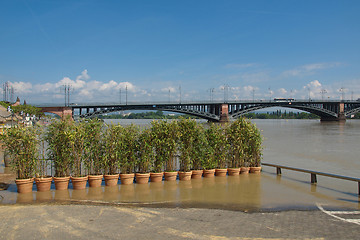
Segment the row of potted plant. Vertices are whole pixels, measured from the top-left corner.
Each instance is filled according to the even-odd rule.
[[[87,120],[76,122],[69,119],[58,120],[51,123],[46,130],[39,128],[27,128],[21,127],[9,129],[2,138],[3,142],[13,159],[13,166],[18,172],[18,179],[30,179],[36,176],[35,183],[48,182],[45,189],[50,189],[51,177],[46,176],[46,161],[38,159],[51,159],[54,164],[55,173],[53,178],[56,189],[67,189],[70,178],[74,188],[85,188],[87,180],[90,186],[100,186],[103,176],[107,185],[117,184],[120,175],[121,184],[128,184],[133,183],[136,172],[136,183],[148,182],[150,177],[151,181],[162,181],[163,175],[167,181],[176,180],[178,173],[180,180],[188,180],[194,178],[213,176],[216,168],[216,176],[239,174],[242,168],[246,170],[250,167],[260,167],[262,138],[259,130],[248,120],[241,118],[227,125],[211,124],[206,126],[190,119],[182,119],[178,121],[153,121],[149,128],[141,129],[137,126],[106,125],[98,120]],[[177,156],[179,161],[179,167],[177,167]],[[43,147],[46,142],[47,148]]]

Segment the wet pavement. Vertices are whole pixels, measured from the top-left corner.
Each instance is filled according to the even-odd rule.
[[[260,174],[250,174],[246,175],[195,179],[188,181],[181,181],[140,184],[122,185],[120,180],[118,186],[110,187],[102,186],[98,188],[87,188],[83,190],[73,190],[71,184],[69,190],[58,191],[54,189],[54,183],[50,192],[37,192],[35,183],[31,194],[17,194],[16,184],[12,181],[7,191],[0,191],[0,204],[30,204],[55,203],[70,203],[117,204],[137,206],[170,207],[195,208],[207,208],[253,212],[264,211],[293,210],[310,210],[317,209],[317,204],[324,204],[334,207],[360,210],[359,196],[357,194],[357,184],[352,182],[323,178],[319,178],[316,185],[310,183],[310,177],[304,174],[284,173],[281,177],[273,174],[274,168],[264,167],[264,171]]]
[[[120,181],[116,187],[102,186],[98,188],[87,188],[83,190],[73,190],[71,184],[69,190],[55,191],[53,184],[50,192],[37,192],[35,183],[31,194],[18,194],[10,170],[2,168],[9,175],[0,174],[10,184],[8,189],[0,192],[0,239],[138,239],[142,238],[155,239],[358,239],[360,232],[360,206],[356,183],[318,177],[318,184],[310,184],[309,175],[283,172],[282,176],[276,176],[274,168],[264,167],[262,174],[251,174],[232,177],[216,177],[208,179],[204,178],[196,180],[140,184],[122,185]]]
[[[246,213],[238,211],[231,211],[215,209],[177,208],[156,208],[80,205],[56,205],[43,204],[39,205],[6,205],[0,206],[0,215],[2,219],[0,227],[0,239],[144,239],[271,239],[358,239],[360,232],[360,226],[356,223],[336,218],[323,211],[291,211]],[[360,215],[352,214],[346,214],[347,219],[353,218]]]

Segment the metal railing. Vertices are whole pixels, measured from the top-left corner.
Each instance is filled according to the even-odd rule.
[[[356,178],[339,175],[321,172],[303,169],[286,166],[275,164],[265,163],[261,163],[262,166],[266,166],[275,167],[277,175],[281,175],[281,169],[286,169],[294,171],[307,173],[311,174],[311,183],[315,184],[316,182],[317,184],[317,175],[340,179],[351,181],[358,182],[358,194],[360,197],[360,178]]]

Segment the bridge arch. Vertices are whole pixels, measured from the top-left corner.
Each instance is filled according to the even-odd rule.
[[[82,118],[91,118],[100,115],[113,112],[117,112],[131,110],[151,110],[155,111],[160,110],[158,111],[173,112],[187,114],[193,116],[199,117],[205,119],[209,121],[220,121],[220,117],[219,116],[215,114],[202,111],[195,108],[187,108],[180,105],[178,106],[165,106],[161,105],[143,106],[135,106],[127,105],[129,106],[116,107],[100,109],[99,110],[95,109],[91,113],[90,111],[84,114],[80,114],[79,117]]]
[[[60,117],[61,118],[68,116],[72,117],[73,113],[73,111],[71,107],[41,107],[42,112],[45,113],[52,113]]]
[[[345,116],[339,116],[341,115],[337,113],[339,109],[334,108],[334,109],[329,110],[328,108],[324,108],[323,104],[317,104],[309,102],[305,103],[304,102],[300,103],[290,102],[278,102],[280,103],[272,102],[268,102],[270,103],[258,104],[249,104],[241,109],[230,112],[229,115],[233,118],[237,118],[247,113],[263,109],[275,107],[296,109],[303,111],[314,114],[318,116],[323,120],[340,120],[340,118],[344,117],[345,120]]]

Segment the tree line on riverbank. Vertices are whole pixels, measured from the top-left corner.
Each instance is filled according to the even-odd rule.
[[[120,114],[115,114],[101,115],[97,118],[104,119],[179,119],[184,117],[184,115],[182,114],[164,114],[163,111],[157,110],[159,111],[153,111],[136,113]],[[196,119],[198,117],[188,115],[185,115],[187,119],[188,118]]]
[[[264,113],[248,113],[243,116],[250,119],[319,119],[319,116],[310,113],[302,112],[290,112],[278,110],[277,111]],[[105,119],[179,119],[185,116],[182,114],[165,114],[161,111],[157,111],[155,112],[146,112],[136,113],[120,114],[102,115],[98,118]],[[187,118],[197,119],[198,117],[186,115]]]

